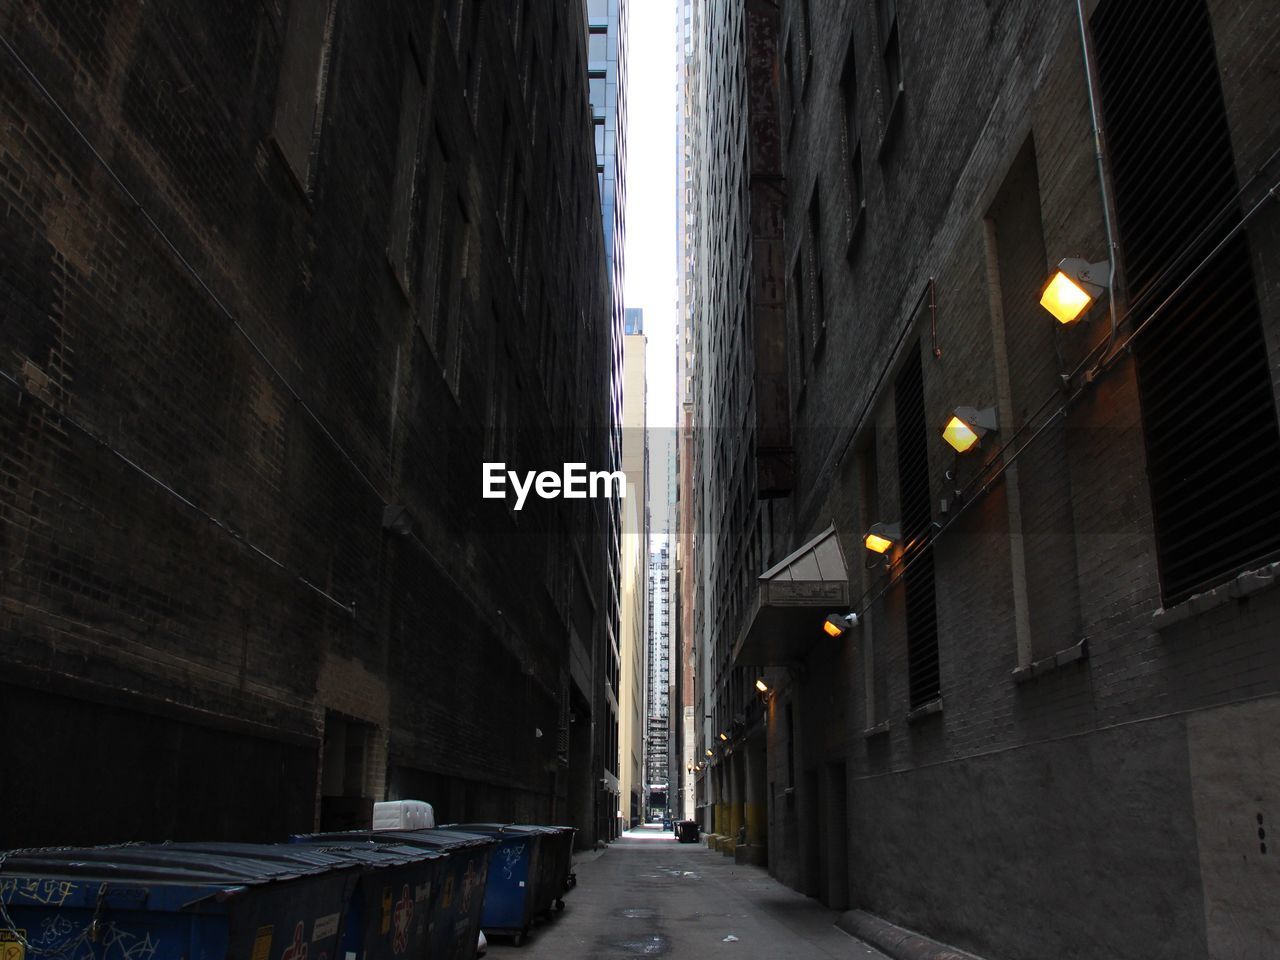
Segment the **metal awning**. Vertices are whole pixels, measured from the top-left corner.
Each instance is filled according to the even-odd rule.
[[[847,612],[850,601],[848,574],[836,531],[833,525],[758,577],[756,590],[743,630],[734,649],[734,666],[761,666],[782,665],[802,659],[812,645],[826,638],[821,626],[827,614]]]

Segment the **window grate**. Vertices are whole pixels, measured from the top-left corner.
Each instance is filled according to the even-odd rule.
[[[895,411],[897,431],[901,526],[905,547],[902,561],[907,564],[903,579],[908,641],[909,705],[913,710],[937,698],[940,693],[939,655],[934,568],[932,548],[932,508],[928,464],[928,435],[923,393],[923,369],[917,340],[895,382]]]
[[[1135,352],[1164,604],[1171,605],[1280,554],[1280,436],[1247,238],[1242,233],[1229,242],[1137,340]],[[1107,0],[1092,18],[1125,271],[1135,326],[1140,325],[1241,218],[1235,167],[1205,0]]]

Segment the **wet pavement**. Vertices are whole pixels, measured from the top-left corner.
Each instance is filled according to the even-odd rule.
[[[762,868],[736,865],[732,859],[702,844],[678,844],[671,833],[644,827],[623,836],[599,854],[589,854],[575,864],[579,885],[565,897],[566,910],[534,927],[526,944],[516,948],[509,940],[493,939],[487,955],[494,960],[595,960],[648,957],[676,960],[704,960],[708,957],[759,960],[797,957],[840,958],[844,960],[886,960],[881,954],[833,926],[839,914],[773,880]]]

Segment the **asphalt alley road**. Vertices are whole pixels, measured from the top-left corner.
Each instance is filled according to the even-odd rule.
[[[579,885],[565,897],[565,911],[535,926],[523,947],[495,937],[487,954],[493,960],[618,960],[622,958],[659,957],[669,960],[775,960],[800,957],[885,960],[885,956],[833,926],[838,914],[774,881],[763,869],[736,865],[733,860],[700,844],[677,844],[671,833],[641,828],[612,843],[606,850],[575,866]]]

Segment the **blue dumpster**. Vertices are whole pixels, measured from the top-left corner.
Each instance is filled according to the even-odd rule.
[[[365,960],[420,953],[426,930],[416,938],[412,914],[393,905],[387,916],[392,928],[387,938],[370,938],[362,917],[361,889],[422,875],[422,850],[381,848],[365,851],[340,851],[247,844],[192,844],[188,845],[136,845],[70,850],[25,851],[0,857],[0,902],[5,908],[6,955],[18,960],[39,960],[42,954],[54,953],[62,960]]]
[[[27,960],[39,960],[40,954],[54,953],[68,960],[224,960],[234,957],[250,960],[305,960],[337,955],[344,917],[361,870],[351,862],[327,856],[268,861],[226,854],[204,854],[141,846],[26,852],[7,856],[0,868],[0,900],[8,915],[10,953]]]
[[[492,857],[486,883],[482,927],[487,934],[510,935],[517,946],[524,941],[536,915],[547,908],[538,906],[539,856],[543,836],[542,828],[489,823],[485,824],[446,824],[448,830],[490,836],[499,841]]]
[[[433,907],[444,861],[442,854],[421,847],[375,844],[361,838],[315,847],[218,843],[165,844],[166,849],[199,853],[224,852],[267,860],[285,861],[309,854],[350,862],[362,868],[346,921],[339,960],[393,960],[405,956],[428,960]]]
[[[549,910],[553,905],[558,909],[564,909],[563,897],[576,883],[576,878],[572,871],[572,854],[576,828],[564,826],[521,825],[511,825],[519,829],[536,831],[540,834],[537,883],[533,894],[534,900],[533,907],[535,915]]]
[[[291,842],[325,847],[330,844],[347,840],[369,841],[380,844],[423,848],[445,856],[433,915],[430,951],[431,960],[472,960],[475,956],[480,929],[490,858],[499,841],[490,836],[435,829],[416,830],[358,831],[349,833],[300,835],[290,838]]]

